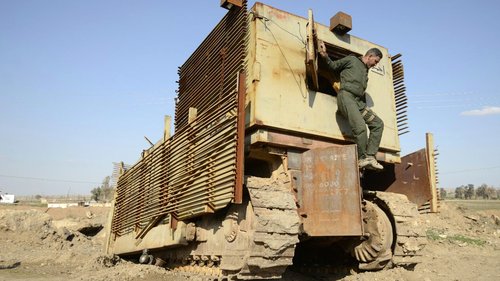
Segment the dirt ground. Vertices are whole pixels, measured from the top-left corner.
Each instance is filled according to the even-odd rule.
[[[106,224],[109,209],[102,207],[77,207],[62,209],[51,209],[36,207],[0,205],[0,280],[35,280],[39,281],[60,280],[112,280],[203,280],[203,278],[174,274],[162,268],[148,265],[140,265],[106,256],[104,252],[105,231],[99,227]],[[421,226],[426,228],[428,243],[424,251],[423,261],[413,269],[395,268],[377,272],[352,273],[340,275],[314,273],[302,274],[289,270],[281,280],[287,281],[310,280],[342,280],[346,281],[391,280],[422,280],[426,281],[443,280],[500,280],[500,201],[478,205],[479,200],[472,203],[465,201],[441,201],[440,213],[422,215]]]

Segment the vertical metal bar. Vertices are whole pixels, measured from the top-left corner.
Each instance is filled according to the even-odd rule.
[[[435,163],[434,154],[434,143],[433,134],[431,133],[426,133],[426,156],[428,163],[429,175],[430,181],[430,185],[431,193],[432,197],[430,201],[430,212],[434,213],[438,212],[437,191],[436,182]]]
[[[243,200],[243,185],[244,163],[244,142],[245,120],[245,107],[246,85],[246,75],[243,70],[238,73],[238,82],[237,97],[238,101],[237,108],[238,115],[237,126],[237,137],[236,160],[236,176],[234,194],[234,203],[241,204]]]
[[[171,116],[165,115],[164,118],[164,132],[163,141],[170,139],[171,135]]]

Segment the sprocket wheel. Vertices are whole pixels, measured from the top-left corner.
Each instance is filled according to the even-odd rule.
[[[364,213],[364,217],[363,219],[365,232],[367,235],[364,239],[357,242],[351,249],[351,255],[359,261],[359,269],[364,270],[375,270],[384,268],[390,266],[392,257],[393,231],[392,224],[384,211],[374,203],[365,200],[363,209]]]

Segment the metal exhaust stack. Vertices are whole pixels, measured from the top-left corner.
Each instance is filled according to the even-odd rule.
[[[220,5],[222,7],[228,10],[230,10],[235,6],[240,7],[240,9],[243,5],[243,0],[221,0]]]
[[[337,14],[333,16],[330,20],[330,31],[338,35],[344,35],[348,33],[352,28],[352,17],[349,15],[343,12],[338,12]]]

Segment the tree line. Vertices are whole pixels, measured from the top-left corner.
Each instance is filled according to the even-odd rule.
[[[110,177],[108,176],[103,179],[103,183],[99,186],[91,190],[91,199],[97,202],[109,202],[113,199],[114,193],[114,189],[110,184]]]
[[[440,188],[440,196],[443,200],[445,198],[468,199],[500,199],[500,190],[492,186],[488,186],[487,184],[483,184],[478,187],[475,187],[474,184],[469,184],[465,185],[462,185],[454,189],[454,192],[450,192],[443,188]]]

